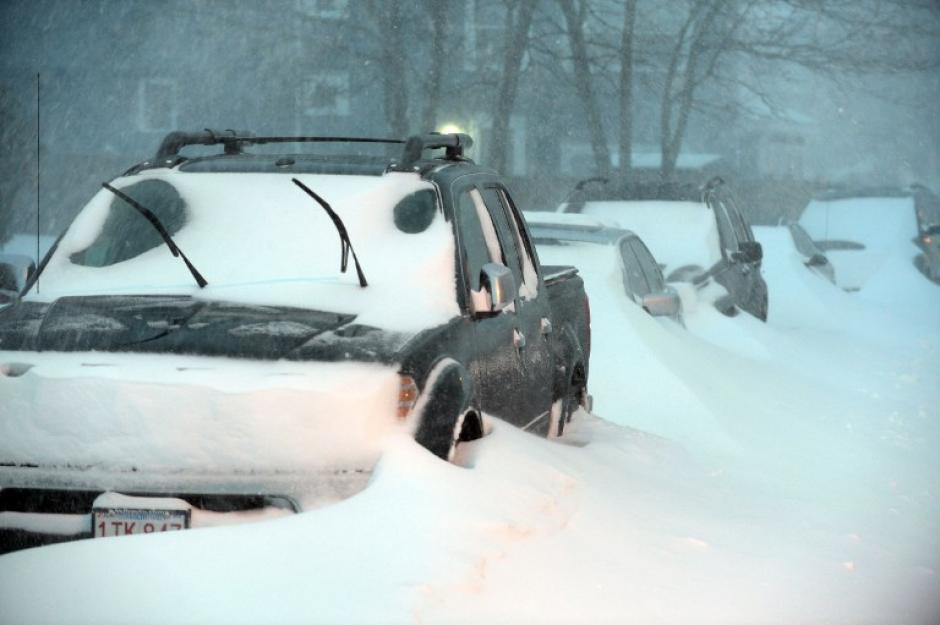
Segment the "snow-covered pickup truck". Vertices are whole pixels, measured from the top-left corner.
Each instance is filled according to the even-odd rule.
[[[208,132],[168,134],[155,159],[136,166],[97,192],[46,256],[18,299],[0,314],[0,552],[65,540],[195,527],[288,514],[348,495],[363,486],[388,436],[405,431],[439,458],[453,459],[459,443],[484,436],[486,414],[543,435],[559,436],[578,404],[588,404],[589,309],[582,281],[573,268],[541,268],[524,221],[497,174],[463,157],[469,136],[431,134],[385,144],[405,144],[399,159],[263,153],[256,145],[325,140]],[[187,158],[179,153],[192,144],[222,145],[225,153]],[[445,149],[443,157],[425,158],[428,149]]]

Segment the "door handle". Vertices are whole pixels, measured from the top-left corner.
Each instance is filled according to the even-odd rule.
[[[524,335],[517,329],[513,329],[513,343],[516,349],[521,349],[525,347],[526,343],[526,339]]]

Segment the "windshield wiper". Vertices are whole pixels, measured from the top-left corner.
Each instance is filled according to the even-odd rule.
[[[139,212],[154,228],[159,234],[170,250],[174,257],[181,257],[200,288],[204,288],[208,283],[193,265],[182,251],[175,243],[170,236],[166,229],[154,213],[123,192],[106,183],[102,183],[103,187],[122,199]]]
[[[349,238],[349,236],[344,224],[339,216],[330,206],[326,201],[302,183],[297,178],[292,178],[292,181],[318,203],[322,206],[329,216],[334,224],[339,235],[341,243],[341,272],[345,273],[347,269],[349,253],[351,252],[353,257],[358,276],[359,282],[361,287],[365,287],[368,285],[360,264]]]

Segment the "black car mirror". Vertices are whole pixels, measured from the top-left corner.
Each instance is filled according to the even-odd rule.
[[[818,253],[813,255],[804,263],[809,267],[817,267],[824,266],[828,263],[828,259],[823,255]]]
[[[19,273],[19,269],[15,266],[9,263],[0,263],[0,291],[8,291],[19,292],[20,286],[17,276]]]
[[[744,241],[739,244],[739,248],[737,252],[732,253],[732,259],[737,262],[754,263],[760,262],[763,257],[763,252],[761,244],[755,241]]]
[[[500,312],[515,301],[517,294],[517,289],[512,272],[504,265],[497,263],[488,263],[483,265],[481,272],[481,288],[488,296],[488,312],[493,313]]]
[[[679,312],[681,303],[680,298],[677,292],[671,288],[660,292],[647,294],[641,298],[641,307],[653,316],[659,316],[676,317]]]
[[[4,289],[0,289],[0,310],[9,306],[19,301],[19,295],[17,291],[6,290]]]

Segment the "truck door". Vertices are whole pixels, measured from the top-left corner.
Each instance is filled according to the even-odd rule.
[[[550,322],[550,307],[546,290],[539,282],[538,267],[522,219],[505,188],[500,185],[483,185],[481,190],[484,201],[492,217],[508,263],[518,286],[518,296],[515,303],[516,347],[522,365],[521,374],[524,380],[526,392],[521,397],[523,410],[532,416],[532,420],[522,426],[527,429],[544,434],[548,433],[552,398],[552,387],[554,376],[554,360],[551,347],[553,329]]]
[[[457,286],[465,290],[469,316],[472,322],[474,339],[473,358],[470,368],[478,390],[478,400],[482,411],[521,426],[533,418],[523,407],[521,397],[526,394],[526,382],[521,374],[522,367],[515,313],[508,309],[495,313],[474,309],[474,293],[481,293],[480,274],[484,264],[494,262],[510,267],[496,232],[496,228],[479,191],[475,186],[469,185],[454,190],[455,221],[458,234],[458,256],[464,283]]]

